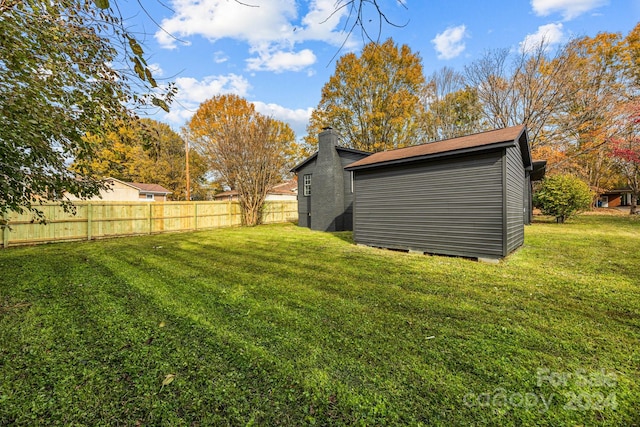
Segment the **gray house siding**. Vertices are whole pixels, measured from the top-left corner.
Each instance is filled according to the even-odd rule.
[[[304,175],[311,174],[312,187],[311,191],[313,192],[313,172],[315,168],[315,159],[314,159],[299,169],[298,176],[298,225],[304,227],[311,227],[311,196],[304,196]]]
[[[503,149],[497,149],[486,153],[445,159],[421,161],[399,165],[359,170],[355,171],[354,241],[360,244],[394,249],[413,250],[431,253],[472,257],[504,257],[503,220],[504,211],[503,194]]]
[[[525,194],[525,172],[520,149],[514,146],[506,148],[505,165],[505,183],[504,187],[506,194],[506,223],[505,244],[506,250],[504,256],[512,252],[523,244],[524,240],[524,230],[523,226],[526,214],[524,202]]]
[[[338,135],[336,131],[329,129],[320,133],[318,140],[318,150],[315,162],[315,166],[312,177],[311,204],[311,229],[323,231],[338,231],[343,230],[344,202],[344,178],[345,172],[337,149]]]
[[[352,179],[353,173],[346,171],[344,175],[344,203],[343,226],[343,230],[353,230],[353,206],[354,196]],[[344,151],[340,151],[341,163],[343,168],[352,163],[363,158],[363,156],[356,153],[352,153]]]
[[[367,157],[370,153],[350,149],[337,146],[339,136],[337,132],[329,128],[318,135],[318,151],[293,169],[298,177],[298,224],[315,230],[328,231],[339,231],[352,230],[353,224],[352,214],[353,196],[351,180],[351,172],[343,170],[345,166]],[[311,195],[304,196],[304,175],[311,175]]]
[[[524,192],[523,190],[524,201],[523,202],[526,209],[524,216],[524,225],[530,225],[533,220],[533,209],[532,192],[533,194],[531,175],[527,172],[524,183]]]

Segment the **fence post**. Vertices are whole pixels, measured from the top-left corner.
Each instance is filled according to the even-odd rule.
[[[152,214],[152,202],[148,202],[149,204],[149,212],[148,210],[149,216],[149,229],[148,234],[152,234],[153,215]]]
[[[92,214],[93,216],[92,209],[93,211],[91,202],[88,202],[87,207],[87,239],[89,242],[92,238]]]
[[[228,205],[227,211],[228,209],[228,226],[232,226],[233,225],[232,222],[233,217],[232,208],[233,205],[232,205],[231,201],[229,201],[227,207]]]
[[[8,248],[9,240],[9,235],[10,231],[9,226],[9,221],[8,216],[5,212],[2,217],[2,234],[3,248]]]
[[[194,230],[197,230],[198,228],[198,227],[197,220],[198,222],[197,211],[198,206],[197,202],[192,202],[194,207]]]

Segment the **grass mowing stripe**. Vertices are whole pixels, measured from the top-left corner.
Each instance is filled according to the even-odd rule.
[[[640,223],[632,218],[585,216],[561,226],[544,220],[526,228],[525,246],[497,266],[457,258],[413,255],[353,246],[350,233],[318,233],[289,224],[20,248],[0,252],[0,408],[0,424],[35,425],[195,425],[567,425],[638,425],[637,401],[640,396],[640,279],[636,273],[640,260]],[[589,383],[589,376],[605,375],[610,384]],[[161,385],[167,374],[175,374],[173,383]]]

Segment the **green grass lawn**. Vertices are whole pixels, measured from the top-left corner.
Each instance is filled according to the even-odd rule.
[[[415,255],[355,246],[349,233],[320,233],[289,224],[9,249],[0,252],[0,425],[393,425],[640,425],[640,221],[625,217],[585,216],[561,225],[543,219],[526,228],[526,245],[496,266],[458,258]]]

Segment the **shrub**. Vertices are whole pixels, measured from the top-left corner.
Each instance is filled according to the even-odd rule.
[[[554,216],[557,222],[562,223],[579,212],[590,208],[592,200],[592,194],[588,185],[577,177],[566,174],[561,174],[548,177],[543,180],[540,189],[534,194],[534,205],[541,210],[543,214]]]

